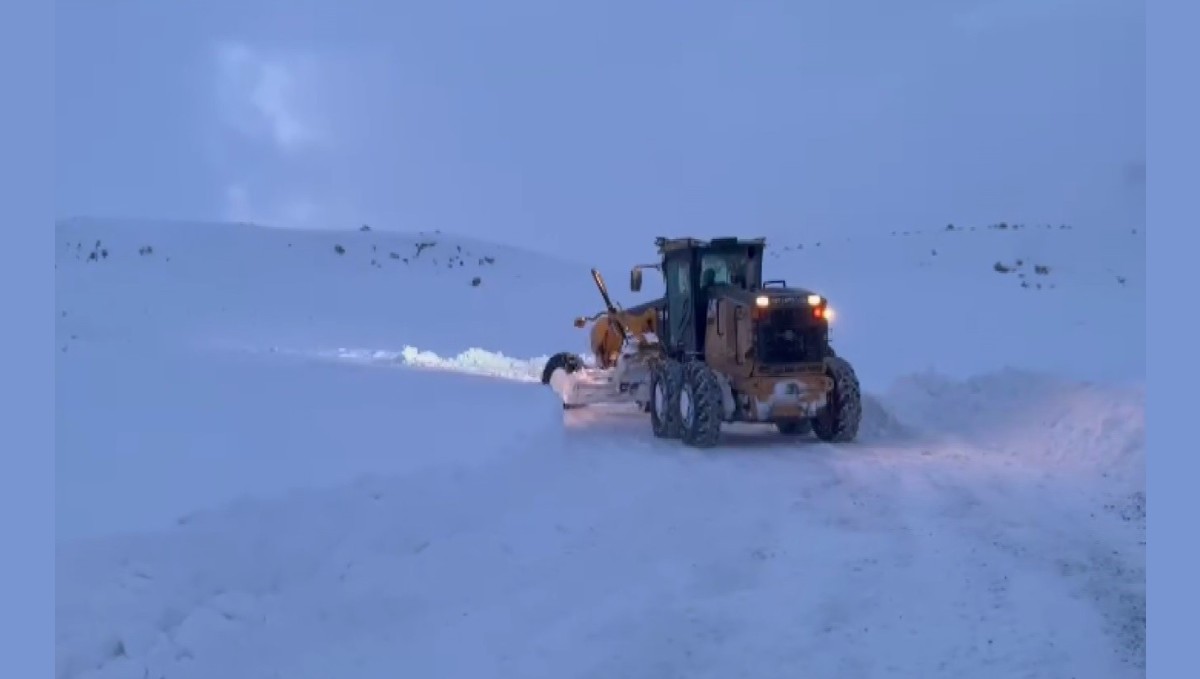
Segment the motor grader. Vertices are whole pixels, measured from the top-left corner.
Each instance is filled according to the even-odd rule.
[[[850,442],[857,436],[862,412],[859,383],[852,365],[834,352],[828,336],[832,311],[824,297],[809,290],[788,287],[784,280],[762,280],[765,239],[718,238],[710,240],[659,237],[655,240],[659,256],[658,263],[633,267],[630,277],[631,291],[641,291],[644,269],[658,270],[666,291],[661,298],[624,310],[615,305],[598,270],[591,271],[606,308],[593,316],[576,318],[575,325],[583,329],[591,322],[590,345],[595,364],[587,365],[579,355],[565,351],[548,358],[541,380],[560,395],[565,409],[604,403],[635,403],[650,416],[653,433],[660,438],[677,439],[690,446],[706,448],[717,444],[723,422],[773,423],[782,435],[813,435],[826,442]]]

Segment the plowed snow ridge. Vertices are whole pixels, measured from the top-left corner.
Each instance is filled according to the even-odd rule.
[[[401,351],[356,349],[341,348],[331,352],[323,352],[319,354],[347,361],[368,364],[387,365],[499,378],[522,382],[540,382],[542,370],[549,356],[542,356],[530,359],[511,358],[500,353],[473,347],[453,357],[442,357],[431,351],[423,351],[413,346],[405,346]]]

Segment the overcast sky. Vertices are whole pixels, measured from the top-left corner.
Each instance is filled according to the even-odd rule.
[[[654,234],[794,236],[808,230],[890,230],[1008,220],[1121,226],[1142,221],[1144,158],[1144,8],[1134,0],[916,0],[568,1],[218,0],[199,2],[58,0],[56,55],[58,214],[240,220],[287,226],[452,231],[557,252],[606,247],[645,249]]]

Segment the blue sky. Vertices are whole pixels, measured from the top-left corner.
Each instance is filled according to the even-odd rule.
[[[355,0],[215,0],[196,2],[59,0],[55,61],[58,214],[243,220],[288,226],[453,231],[561,253],[602,248],[647,251],[653,234],[758,235],[794,240],[807,231],[882,231],[990,221],[1061,221],[1119,228],[1144,220],[1144,5],[1130,0],[840,0],[712,2],[616,1],[593,3],[529,0],[419,3]]]

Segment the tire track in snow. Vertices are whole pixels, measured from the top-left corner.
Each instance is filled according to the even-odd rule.
[[[923,592],[943,607],[940,612],[957,618],[962,630],[958,654],[923,668],[933,676],[989,668],[997,677],[1011,671],[1037,674],[1038,668],[1074,664],[1089,665],[1102,674],[1113,667],[1102,654],[1095,660],[1068,654],[1081,643],[1040,622],[1050,618],[1039,597],[1072,605],[1071,585],[1049,569],[1051,555],[1063,552],[1063,537],[1077,529],[1062,527],[1061,517],[1081,516],[1082,508],[1054,502],[1055,486],[1039,486],[1036,476],[1013,470],[982,451],[969,449],[961,442],[938,444],[925,438],[920,449],[864,447],[852,452],[834,447],[767,439],[747,453],[732,446],[692,458],[699,464],[718,459],[735,464],[745,454],[761,465],[766,451],[770,461],[792,460],[798,487],[793,509],[845,535],[870,534],[870,547],[844,539],[839,545],[844,573],[834,595],[816,605],[818,638],[863,623],[862,632],[846,632],[856,644],[867,645],[871,628],[905,627],[901,618],[921,619],[935,617],[921,611],[930,604],[915,597],[907,607],[897,605],[897,591]],[[1124,590],[1119,599],[1125,624],[1109,622],[1114,615],[1104,607],[1075,606],[1084,627],[1097,625],[1096,613],[1132,677],[1142,664],[1138,657],[1138,634],[1145,634],[1138,613],[1145,608],[1139,593]],[[692,455],[667,441],[645,446],[661,454]],[[621,438],[636,438],[632,417],[620,420]],[[599,440],[603,417],[589,418]],[[773,554],[787,554],[782,536]],[[829,666],[830,672],[850,671],[851,666]],[[919,637],[921,629],[911,625],[906,632]],[[877,586],[881,582],[894,582],[891,589]],[[1106,544],[1099,536],[1090,545]],[[1040,515],[1028,507],[1042,507]]]

